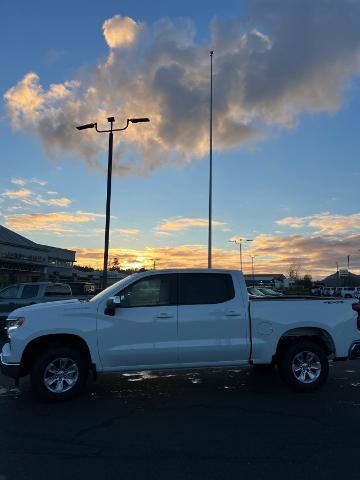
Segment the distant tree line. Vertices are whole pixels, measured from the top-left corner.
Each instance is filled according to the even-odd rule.
[[[142,272],[148,270],[148,269],[144,267],[138,268],[121,268],[119,260],[117,257],[116,257],[109,261],[108,270],[111,271],[117,271],[117,272],[129,274],[137,272]],[[74,265],[73,269],[83,272],[92,272],[100,269],[95,269],[92,267],[88,266]]]

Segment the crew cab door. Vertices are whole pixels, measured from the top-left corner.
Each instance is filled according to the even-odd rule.
[[[176,274],[155,274],[136,281],[117,293],[120,298],[120,303],[113,316],[106,314],[104,306],[102,306],[98,316],[98,335],[99,351],[104,370],[117,370],[147,366],[175,365],[177,361],[177,278]]]
[[[179,364],[189,364],[209,365],[213,363],[220,364],[239,364],[248,362],[250,350],[250,346],[247,315],[238,283],[233,281],[231,273],[179,273],[178,317],[179,359]]]

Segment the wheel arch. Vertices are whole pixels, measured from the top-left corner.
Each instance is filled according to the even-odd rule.
[[[81,351],[90,369],[92,365],[91,354],[87,342],[80,336],[75,334],[61,333],[53,334],[43,335],[32,340],[29,343],[24,350],[21,360],[21,375],[23,376],[28,374],[35,359],[45,351],[52,347],[66,347],[75,348]]]
[[[277,345],[276,352],[274,360],[278,359],[281,355],[284,349],[289,343],[293,343],[300,340],[310,340],[319,345],[324,351],[328,356],[332,356],[336,357],[336,349],[334,341],[332,337],[328,331],[319,327],[300,327],[296,328],[290,329],[283,333],[279,340]]]

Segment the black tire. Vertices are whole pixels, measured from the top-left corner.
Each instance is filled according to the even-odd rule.
[[[319,345],[310,341],[303,340],[293,343],[291,343],[287,346],[283,350],[278,363],[279,371],[281,377],[284,382],[293,389],[299,391],[312,391],[323,385],[327,379],[329,371],[329,363],[327,355]],[[303,373],[299,365],[298,360],[304,360],[306,366],[307,360],[311,358],[312,354],[314,360],[317,356],[318,361],[311,363],[317,367],[317,368],[311,368],[310,372],[314,379],[311,379],[309,373]],[[293,367],[298,367],[296,376]],[[305,380],[300,380],[299,376],[300,376]],[[311,355],[306,355],[307,351]],[[320,371],[318,368],[320,366]]]
[[[30,373],[32,388],[37,397],[43,400],[54,402],[69,400],[79,394],[85,385],[88,375],[88,367],[86,359],[80,351],[74,348],[66,347],[53,347],[42,353],[35,361],[32,366]],[[60,384],[64,384],[67,390],[58,392],[51,391],[52,386],[45,385],[45,373],[50,364],[54,363],[60,365],[60,359],[69,359],[69,363],[64,365],[71,365],[70,360],[77,369],[74,380],[74,384],[70,386],[65,382],[60,380]]]

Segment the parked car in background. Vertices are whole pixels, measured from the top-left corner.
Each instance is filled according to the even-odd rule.
[[[265,297],[265,294],[263,293],[258,289],[254,287],[247,287],[248,295],[249,293],[250,298],[257,297]]]
[[[313,286],[311,289],[311,293],[312,295],[316,295],[316,296],[320,295],[320,286]]]
[[[7,316],[13,311],[18,308],[38,303],[49,302],[71,298],[72,296],[72,291],[70,286],[62,283],[44,282],[38,282],[36,283],[21,283],[12,285],[0,290],[0,332],[3,330]]]
[[[255,287],[266,296],[273,296],[278,297],[283,296],[283,293],[277,291],[271,288],[265,287]]]
[[[322,295],[325,296],[333,296],[335,291],[335,287],[323,287],[322,291]]]
[[[90,282],[87,282],[76,281],[72,282],[67,282],[67,284],[71,287],[72,295],[77,297],[78,296],[91,296],[95,295],[95,284]]]
[[[359,287],[352,287],[346,286],[348,287],[339,287],[341,288],[339,296],[345,298],[358,298],[359,296]]]

